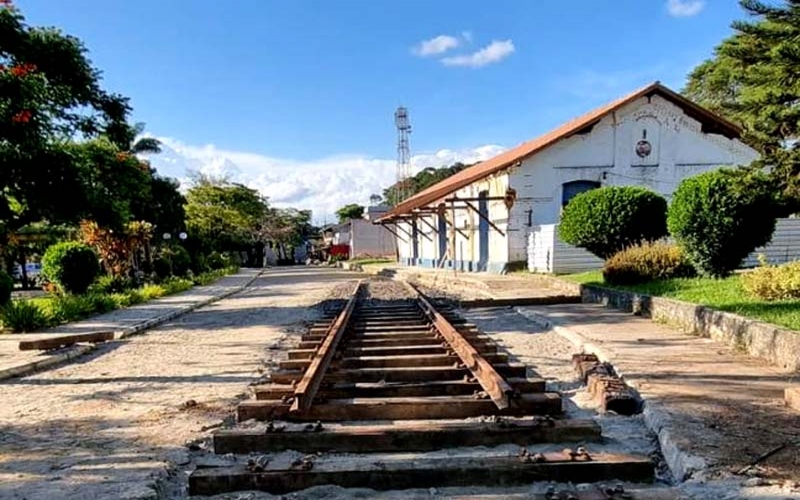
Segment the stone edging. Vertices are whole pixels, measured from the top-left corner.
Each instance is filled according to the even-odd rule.
[[[666,463],[675,479],[682,482],[690,478],[694,474],[707,468],[708,464],[703,458],[690,454],[683,450],[672,436],[670,431],[672,420],[669,412],[664,409],[663,405],[648,400],[642,392],[641,382],[637,379],[627,377],[613,361],[612,356],[600,346],[588,340],[580,333],[560,325],[555,321],[545,316],[533,312],[515,308],[516,312],[544,328],[551,330],[571,342],[578,351],[596,355],[601,361],[611,363],[619,375],[627,384],[638,392],[644,403],[643,414],[645,425],[657,436],[662,453]]]
[[[228,297],[243,290],[263,274],[263,270],[254,275],[244,283],[233,288],[221,294],[184,307],[180,309],[142,322],[133,326],[118,330],[114,332],[114,340],[121,340],[159,325],[197,309]],[[0,370],[0,381],[11,378],[27,375],[81,356],[96,349],[96,344],[73,346],[66,351],[41,360],[34,361],[26,364]]]
[[[610,289],[593,285],[583,285],[581,292],[583,303],[598,303],[682,328],[686,331],[724,343],[754,357],[762,358],[775,365],[786,370],[795,371],[800,370],[800,332],[791,330],[731,313],[717,310],[704,306],[672,299]]]

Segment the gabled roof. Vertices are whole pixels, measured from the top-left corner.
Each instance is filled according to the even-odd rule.
[[[463,170],[431,186],[400,203],[377,221],[385,220],[395,216],[408,213],[417,208],[425,206],[474,182],[507,168],[524,159],[554,144],[575,134],[589,130],[607,115],[640,98],[658,95],[679,106],[689,116],[701,122],[703,132],[720,134],[730,138],[739,138],[742,131],[738,126],[696,104],[685,97],[669,89],[658,82],[654,82],[614,101],[578,117],[545,134],[518,146],[490,159]]]

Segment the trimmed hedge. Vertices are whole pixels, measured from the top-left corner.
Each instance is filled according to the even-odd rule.
[[[644,243],[630,247],[614,255],[607,260],[602,271],[605,282],[612,285],[632,285],[665,279],[691,277],[694,273],[694,269],[685,257],[682,250],[679,246],[662,242],[644,242]]]
[[[762,266],[751,271],[743,273],[741,278],[743,289],[752,296],[767,300],[773,300],[796,299],[800,298],[800,261],[795,261],[778,266],[770,265],[762,260]]]
[[[653,241],[663,238],[667,233],[666,220],[667,204],[665,199],[656,193],[642,187],[628,186],[613,186],[600,188],[582,193],[573,198],[564,208],[558,230],[560,236],[566,243],[583,248],[601,258],[606,259],[626,248],[644,241]]]
[[[777,204],[772,184],[765,175],[729,169],[719,169],[682,180],[675,193],[668,214],[668,226],[671,234],[685,251],[687,256],[700,274],[713,277],[725,277],[738,268],[743,260],[757,248],[769,242],[775,229]]]
[[[100,272],[100,267],[98,259],[91,247],[77,242],[61,242],[48,247],[42,259],[42,273],[50,281],[58,285],[62,290],[74,294],[80,294],[86,292]]]

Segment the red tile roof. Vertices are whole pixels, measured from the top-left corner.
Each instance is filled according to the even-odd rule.
[[[608,114],[642,97],[648,97],[657,94],[682,108],[686,114],[701,122],[704,131],[722,134],[731,138],[739,138],[742,130],[736,125],[705,109],[656,81],[610,103],[572,120],[545,134],[485,161],[463,170],[431,186],[407,199],[395,207],[375,222],[388,219],[398,215],[406,214],[417,208],[425,206],[477,181],[511,166],[517,162],[581,131],[595,124]]]

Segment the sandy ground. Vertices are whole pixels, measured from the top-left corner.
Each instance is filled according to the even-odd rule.
[[[234,405],[244,394],[248,385],[263,375],[265,359],[274,358],[283,342],[302,331],[305,323],[319,313],[311,306],[327,298],[331,287],[338,282],[354,280],[357,275],[324,268],[300,268],[289,271],[273,269],[253,283],[247,290],[130,340],[108,344],[76,364],[0,384],[4,403],[0,409],[0,498],[39,499],[128,499],[174,497],[181,493],[169,489],[186,481],[169,477],[175,474],[174,464],[189,464],[190,457],[185,443],[208,435],[208,428],[230,417]]]

